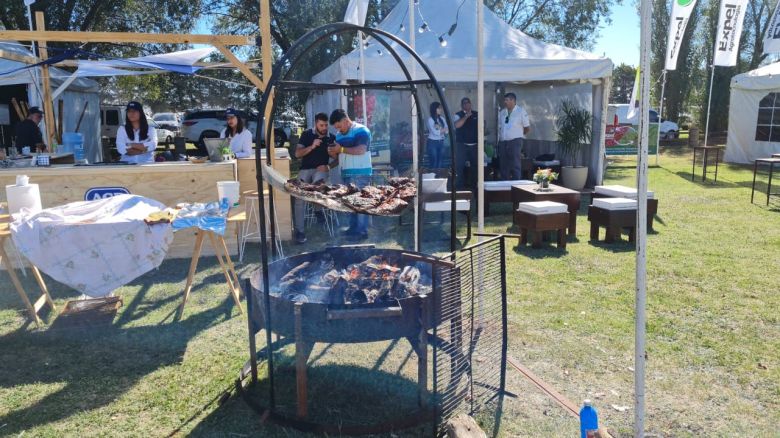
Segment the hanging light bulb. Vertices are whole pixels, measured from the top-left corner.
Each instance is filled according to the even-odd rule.
[[[377,52],[378,56],[382,56],[383,55],[383,51],[381,49],[377,49]]]
[[[414,0],[414,4],[417,5],[419,5],[419,0]]]
[[[402,32],[405,31],[405,27],[403,23],[400,26],[399,30]]]
[[[418,28],[418,32],[420,33],[424,33],[428,28],[428,26],[427,22],[423,22],[421,26]]]
[[[332,34],[332,39],[335,43],[338,39],[338,36],[335,34],[333,36]]]
[[[441,47],[446,47],[447,45],[448,44],[446,39],[442,36],[439,36],[438,39]]]
[[[363,43],[364,48],[368,48],[369,47],[369,43],[368,40],[365,40]]]

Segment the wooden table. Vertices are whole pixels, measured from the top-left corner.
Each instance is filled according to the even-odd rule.
[[[240,282],[230,255],[230,252],[224,239],[225,236],[209,231],[197,229],[195,243],[185,287],[182,302],[178,311],[178,319],[182,316],[187,301],[190,295],[197,266],[202,250],[204,239],[208,238],[216,256],[226,280],[230,294],[233,298],[240,313],[243,313],[240,300],[241,290]],[[226,233],[232,224],[235,224],[238,229],[246,219],[246,213],[243,205],[230,209],[228,214],[226,230]]]
[[[516,214],[519,202],[549,201],[562,203],[567,205],[569,213],[568,235],[571,236],[576,236],[576,225],[577,213],[580,207],[581,199],[581,193],[558,185],[550,184],[549,191],[537,191],[538,185],[520,185],[512,186],[513,223],[518,224],[518,218]]]
[[[29,299],[20,282],[16,274],[12,263],[5,250],[6,241],[11,242],[11,234],[9,226],[10,218],[7,214],[0,215],[0,263],[6,270],[11,279],[11,281],[25,305],[32,320],[39,326],[42,322],[37,313],[47,304],[51,307],[52,311],[57,310],[40,273],[36,266],[30,264],[30,268],[36,281],[41,289],[41,295],[33,304]]]
[[[703,160],[702,167],[702,181],[706,180],[708,161],[708,156],[710,151],[715,151],[715,163],[714,182],[717,182],[718,169],[720,158],[720,152],[726,148],[723,146],[693,146],[693,160],[691,177],[691,181],[694,181],[695,177],[696,157],[698,151],[702,151]]]
[[[773,172],[775,164],[780,164],[780,158],[763,158],[761,159],[756,159],[754,162],[754,171],[751,194],[751,204],[753,203],[754,197],[756,178],[757,173],[759,164],[765,164],[769,166],[768,180],[768,184],[766,192],[766,205],[769,205],[770,196],[780,196],[780,193],[771,193],[772,186]]]

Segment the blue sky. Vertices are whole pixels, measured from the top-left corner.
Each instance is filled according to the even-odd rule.
[[[604,54],[611,59],[616,66],[622,63],[636,66],[639,62],[640,29],[639,28],[640,22],[636,7],[631,0],[623,0],[624,5],[613,5],[612,10],[612,24],[601,26],[599,38],[594,46],[593,53],[600,55]]]

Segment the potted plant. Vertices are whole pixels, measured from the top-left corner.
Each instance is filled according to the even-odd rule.
[[[561,149],[562,155],[570,157],[571,166],[561,166],[562,186],[575,190],[581,190],[586,184],[588,173],[588,167],[580,165],[579,157],[582,146],[590,144],[592,132],[592,119],[591,114],[588,110],[578,107],[571,101],[567,99],[562,101],[558,110],[556,122],[558,143]]]
[[[223,141],[220,147],[220,153],[222,156],[222,160],[224,161],[228,161],[231,159],[232,151],[227,141]]]

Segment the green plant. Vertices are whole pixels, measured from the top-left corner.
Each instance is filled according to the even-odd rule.
[[[573,167],[579,167],[578,155],[583,145],[590,144],[592,132],[591,114],[588,110],[578,107],[570,100],[567,99],[562,101],[558,109],[556,122],[558,143],[561,149],[562,155],[570,157]]]
[[[533,176],[533,181],[537,183],[544,181],[550,182],[555,181],[558,177],[558,173],[554,172],[549,168],[545,169],[539,169]]]

